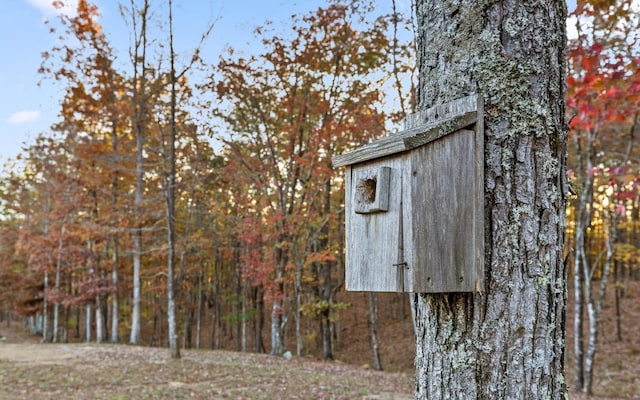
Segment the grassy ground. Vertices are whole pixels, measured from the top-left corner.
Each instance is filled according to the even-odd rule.
[[[123,345],[45,344],[13,341],[0,344],[0,400],[25,399],[107,399],[111,400],[130,399],[386,399],[412,399],[412,383],[409,374],[377,372],[347,365],[294,358],[288,361],[280,357],[219,351],[185,351],[181,360],[170,360],[166,349],[136,347]]]
[[[366,336],[363,317],[353,321],[344,321],[344,333],[336,356],[341,361],[323,362],[306,358],[294,358],[288,361],[281,357],[224,351],[184,351],[182,360],[170,360],[166,349],[120,345],[42,344],[39,339],[28,335],[16,324],[9,328],[1,324],[0,331],[7,338],[0,341],[0,400],[35,399],[52,400],[81,399],[353,399],[385,400],[413,398],[413,335],[410,321],[399,322],[383,317],[379,328],[383,365],[386,370],[396,372],[377,372],[369,369],[371,353]],[[635,282],[630,286],[622,305],[622,342],[617,339],[613,302],[610,298],[604,305],[595,365],[594,396],[588,397],[570,390],[570,400],[615,399],[640,399],[640,282]],[[573,374],[572,313],[570,308],[567,323],[567,382],[571,388]]]

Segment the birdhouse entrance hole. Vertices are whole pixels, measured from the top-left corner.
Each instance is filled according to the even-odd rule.
[[[386,167],[381,167],[359,177],[355,186],[356,213],[363,214],[369,214],[388,211],[389,193],[390,168]]]
[[[359,193],[358,194],[361,198],[364,203],[370,204],[375,201],[376,188],[377,180],[374,178],[370,178],[362,181],[358,184],[357,189]]]

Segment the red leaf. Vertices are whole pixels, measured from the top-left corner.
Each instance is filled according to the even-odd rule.
[[[586,57],[581,60],[581,64],[582,68],[588,71],[591,70],[597,69],[598,65],[599,67],[599,62],[598,57],[594,56],[590,56],[592,57]]]

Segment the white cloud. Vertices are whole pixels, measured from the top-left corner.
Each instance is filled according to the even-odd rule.
[[[19,125],[25,123],[37,120],[40,116],[40,111],[33,111],[23,110],[13,114],[8,118],[8,122],[15,125]]]
[[[53,7],[53,0],[27,0],[28,3],[37,8],[43,13],[45,17],[49,17],[62,14],[72,16],[76,14],[78,2],[77,0],[62,0],[58,1],[63,5],[59,8]]]

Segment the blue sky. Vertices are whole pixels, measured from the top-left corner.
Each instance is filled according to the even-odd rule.
[[[43,80],[37,72],[41,62],[40,53],[49,50],[56,44],[56,38],[49,32],[44,20],[57,21],[57,12],[51,5],[52,0],[0,0],[0,54],[4,54],[0,67],[0,164],[17,155],[23,142],[30,143],[37,134],[47,130],[56,120],[63,88],[49,80]],[[203,53],[207,61],[214,63],[226,45],[248,52],[259,52],[254,43],[253,29],[270,19],[276,28],[290,19],[291,14],[305,14],[327,3],[323,0],[174,0],[175,36],[177,51],[187,55],[198,45],[201,36],[209,24],[214,22],[214,28]],[[94,0],[101,13],[100,22],[123,64],[127,63],[129,43],[129,30],[120,14],[118,4],[130,4],[129,0]],[[164,5],[164,1],[151,1],[157,7]],[[78,0],[66,0],[65,4],[73,4]],[[402,0],[397,3],[409,4],[409,0]]]
[[[58,13],[51,5],[52,0],[0,0],[0,54],[4,55],[0,66],[0,164],[19,154],[23,142],[30,143],[37,134],[47,130],[57,119],[62,89],[50,80],[43,80],[38,73],[41,52],[49,50],[56,44],[56,38],[49,33],[45,20],[55,21]],[[253,39],[253,29],[268,20],[273,21],[276,28],[287,21],[292,14],[304,14],[327,2],[323,0],[174,0],[175,30],[177,51],[188,55],[197,45],[202,33],[211,22],[215,22],[215,27],[203,53],[208,62],[215,62],[226,45],[251,53],[260,51]],[[120,59],[125,64],[129,45],[129,30],[120,14],[118,4],[130,1],[104,0],[94,0],[102,14],[100,21]],[[400,12],[408,13],[410,9],[410,0],[396,0]],[[378,0],[379,5],[390,8],[391,0]],[[75,0],[67,0],[64,2],[72,7]],[[163,5],[163,1],[151,2]]]

